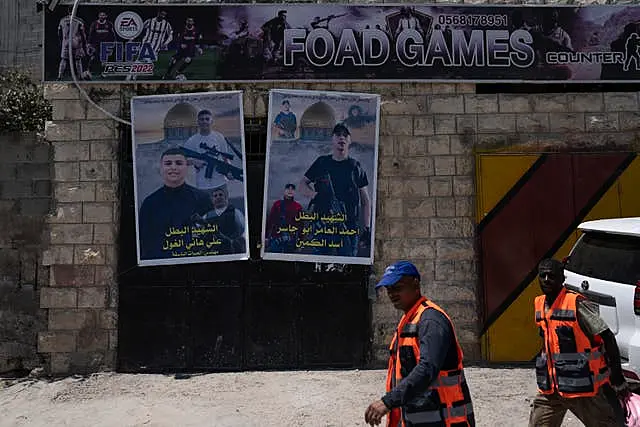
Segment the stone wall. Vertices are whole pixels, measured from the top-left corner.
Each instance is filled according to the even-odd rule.
[[[47,127],[46,136],[53,146],[53,186],[56,205],[48,220],[50,245],[43,255],[42,263],[50,268],[49,285],[41,290],[40,307],[47,312],[47,330],[38,335],[38,352],[49,356],[50,373],[83,372],[114,368],[117,339],[117,287],[115,278],[116,256],[115,245],[119,220],[117,191],[118,173],[117,148],[118,144],[116,123],[94,107],[87,108],[87,103],[74,87],[65,85],[49,85],[45,87],[46,95],[53,103],[53,122]],[[113,112],[120,112],[120,94],[116,86],[101,92],[103,106]]]
[[[45,220],[51,206],[51,147],[34,134],[0,134],[0,220],[0,314],[0,372],[27,370],[40,366],[41,361],[36,351],[36,334],[46,328],[46,320],[38,305],[40,289],[48,282],[48,271],[39,263],[42,250],[46,247]]]

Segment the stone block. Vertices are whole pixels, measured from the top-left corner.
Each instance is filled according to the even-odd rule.
[[[50,370],[53,375],[69,374],[71,369],[70,364],[71,358],[69,353],[50,353]]]
[[[55,212],[49,215],[47,219],[49,223],[80,223],[82,220],[82,207],[81,203],[57,203],[56,206]]]
[[[468,94],[464,96],[465,108],[465,113],[479,114],[480,113],[494,113],[498,112],[498,95],[492,94],[483,94],[479,95],[473,94]]]
[[[392,218],[400,218],[404,216],[403,211],[403,200],[400,198],[388,198],[383,201],[382,206],[382,211],[381,213],[383,217]],[[393,196],[397,197],[401,195],[398,194]]]
[[[69,245],[57,245],[51,247],[43,252],[42,264],[46,266],[48,265],[61,264],[73,264],[73,247]]]
[[[473,174],[474,170],[475,162],[473,156],[456,156],[455,159],[456,171],[456,175],[469,175]]]
[[[103,266],[99,265],[95,266],[96,272],[95,277],[95,281],[96,285],[107,287],[111,287],[115,285],[115,278],[116,276],[113,267],[108,265]]]
[[[427,141],[428,153],[434,155],[445,155],[450,154],[450,148],[449,137],[446,135],[434,135],[436,136],[427,137]]]
[[[119,99],[107,99],[109,100],[104,100],[98,103],[98,105],[109,113],[118,117],[122,114],[121,107],[121,103]],[[106,119],[111,120],[111,118],[104,112],[92,105],[88,105],[86,113],[87,119],[92,120],[104,120]]]
[[[409,199],[404,201],[406,208],[406,217],[413,218],[427,218],[435,216],[436,211],[435,198],[427,198],[423,199]]]
[[[54,180],[62,182],[63,181],[79,181],[79,163],[75,162],[56,162],[53,164],[54,174]]]
[[[447,260],[443,261],[435,261],[435,280],[441,281],[451,280],[455,273],[455,262],[452,260]]]
[[[96,160],[105,160],[110,161],[116,159],[115,145],[111,142],[99,141],[89,142],[90,150],[90,159],[95,161]]]
[[[95,280],[95,266],[62,265],[54,265],[51,269],[51,286],[60,287],[68,286],[73,287],[85,286],[94,284]]]
[[[434,156],[434,167],[435,175],[456,175],[456,161],[455,156]]]
[[[478,127],[477,119],[477,115],[471,114],[467,114],[463,115],[456,115],[456,129],[457,133],[461,134],[473,132],[474,133],[477,131]]]
[[[498,96],[499,112],[504,113],[524,113],[532,111],[532,103],[529,95],[515,94],[499,94]]]
[[[93,243],[100,244],[114,244],[116,237],[115,226],[112,224],[93,224],[94,231],[93,238]]]
[[[395,143],[400,155],[408,157],[421,156],[425,155],[427,151],[427,143],[426,138],[418,136],[395,136]]]
[[[452,197],[436,197],[436,217],[452,217],[456,216],[455,207],[455,199]]]
[[[73,352],[76,348],[76,336],[75,332],[63,331],[47,331],[38,333],[38,352],[43,353],[56,353]]]
[[[620,130],[640,130],[640,112],[619,112],[619,120]]]
[[[407,238],[403,242],[402,256],[403,256],[407,259],[415,260],[413,259],[433,259],[435,256],[435,245],[432,240],[426,239]]]
[[[456,216],[462,217],[463,216],[475,216],[475,212],[474,199],[473,197],[455,197],[455,206]]]
[[[478,115],[478,132],[485,133],[496,133],[515,132],[515,114],[508,114],[488,114]]]
[[[93,230],[91,224],[52,224],[50,227],[50,242],[53,244],[64,244],[91,243],[93,239]]]
[[[532,103],[534,112],[544,112],[548,113],[565,112],[569,111],[569,104],[566,94],[537,94],[531,96]]]
[[[458,88],[459,84],[445,83],[432,83],[431,86],[431,92],[435,94],[451,94],[456,93]]]
[[[429,189],[428,182],[427,178],[412,178],[406,177],[402,182],[402,195],[410,198],[417,197],[425,197],[429,195]]]
[[[451,114],[444,114],[442,115],[433,115],[434,125],[434,133],[439,135],[442,134],[456,134],[456,116]]]
[[[406,237],[413,238],[430,238],[429,220],[425,218],[409,218],[404,220],[406,231]]]
[[[102,202],[98,203],[83,203],[83,222],[88,223],[113,223],[114,214],[113,203],[111,202]]]
[[[402,82],[400,86],[402,95],[421,95],[433,92],[432,91],[432,85],[428,83],[408,82]],[[374,88],[377,89],[379,83],[376,83]]]
[[[549,117],[549,113],[530,113],[528,114],[518,114],[516,117],[516,130],[519,132],[548,132],[550,128]]]
[[[86,116],[86,103],[81,101],[73,100],[52,100],[52,118],[54,121],[77,120],[83,120]]]
[[[114,139],[117,137],[116,128],[113,121],[109,120],[87,120],[81,123],[80,134],[80,140]]]
[[[450,135],[450,154],[461,154],[472,153],[474,145],[475,138],[474,134],[465,134],[461,135]]]
[[[108,331],[95,328],[86,328],[78,331],[77,342],[77,347],[79,351],[106,351],[108,347]],[[78,365],[85,367],[92,365],[94,363],[88,363],[84,362]],[[101,362],[97,365],[100,366]]]
[[[52,174],[51,171],[50,163],[49,161],[45,163],[39,163],[35,162],[31,163],[21,163],[17,165],[17,169],[15,171],[15,177],[11,177],[20,180],[49,180]]]
[[[432,135],[435,133],[434,116],[432,115],[427,115],[423,116],[418,116],[413,118],[413,135],[419,136],[428,135]]]
[[[84,287],[78,289],[78,308],[106,308],[106,287]]]
[[[107,257],[105,247],[104,245],[78,245],[74,247],[74,263],[84,265],[98,265],[105,264],[106,258]]]
[[[90,161],[86,162],[80,162],[80,181],[107,181],[111,180],[111,163],[108,161]]]
[[[427,95],[428,111],[435,114],[449,114],[464,113],[464,95]]]
[[[449,196],[453,195],[452,177],[448,176],[435,176],[429,178],[430,196]]]
[[[40,290],[40,308],[75,308],[77,305],[77,294],[76,289],[70,288],[56,288],[46,287]]]
[[[18,213],[23,216],[34,217],[41,217],[50,213],[52,204],[52,201],[50,197],[43,198],[39,198],[23,199],[18,201]]]
[[[55,142],[62,141],[75,141],[79,140],[80,132],[80,122],[74,121],[60,121],[56,122],[47,122],[45,129],[45,138],[49,141]]]
[[[90,147],[84,143],[72,142],[56,142],[54,145],[54,160],[57,162],[69,162],[89,160],[90,156]]]
[[[434,169],[433,160],[428,157],[416,157],[412,158],[405,158],[400,161],[400,166],[403,176],[417,176],[422,177],[429,176],[434,174]]]
[[[44,90],[44,94],[47,99],[52,100],[64,99],[69,100],[81,100],[81,95],[77,88],[73,84],[59,83],[48,83],[43,86]]]
[[[619,128],[618,113],[592,113],[585,115],[585,128],[587,132],[613,131],[617,131]]]
[[[384,129],[384,134],[389,135],[412,135],[413,131],[413,121],[412,117],[408,116],[383,116],[382,121],[382,129]]]
[[[91,202],[95,201],[95,183],[89,182],[80,182],[76,183],[56,183],[55,188],[55,193],[56,199],[60,202]]]
[[[50,331],[63,330],[77,330],[82,328],[87,322],[88,317],[94,314],[86,310],[76,309],[48,309],[48,328]]]
[[[630,93],[624,92],[619,93],[613,92],[604,93],[604,97],[605,111],[609,112],[618,111],[638,111],[638,94],[635,92]]]
[[[381,114],[396,116],[397,115],[414,115],[419,114],[425,111],[425,102],[426,100],[424,96],[404,96],[406,97],[389,100],[384,100],[381,104]]]
[[[388,228],[387,227],[386,233],[383,228],[376,225],[376,234],[379,236],[384,236],[391,239],[399,239],[405,237],[406,221],[403,219],[390,219],[385,222]],[[383,223],[379,225],[384,225]]]
[[[117,201],[117,183],[113,182],[96,182],[96,201],[100,202],[103,201]]]
[[[389,157],[395,155],[396,151],[394,147],[394,143],[396,136],[388,135],[379,135],[379,154],[380,158]],[[405,138],[411,138],[404,136],[404,137],[400,136],[398,137]]]
[[[430,222],[430,234],[432,238],[449,238],[468,237],[472,237],[474,233],[474,225],[469,218],[432,218]]]
[[[453,179],[453,194],[456,196],[467,196],[475,194],[475,182],[473,176],[454,176]]]
[[[473,239],[467,238],[462,238],[458,239],[438,239],[436,242],[436,250],[437,258],[441,260],[446,260],[450,259],[455,260],[470,260],[475,258],[475,249]]]
[[[581,93],[579,94],[567,94],[569,109],[568,111],[579,113],[577,112],[600,112],[604,110],[604,100],[603,93]]]
[[[552,132],[562,132],[585,131],[585,118],[583,113],[555,113],[550,115],[550,128]]]

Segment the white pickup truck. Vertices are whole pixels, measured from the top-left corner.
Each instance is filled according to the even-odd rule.
[[[577,227],[582,233],[580,237],[565,260],[566,287],[582,294],[599,305],[600,315],[615,335],[622,358],[624,373],[630,383],[640,383],[640,217],[630,218],[607,219],[584,222]]]

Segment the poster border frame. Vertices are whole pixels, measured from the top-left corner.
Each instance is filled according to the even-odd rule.
[[[244,109],[243,102],[244,96],[244,91],[240,90],[225,91],[189,92],[154,95],[140,95],[132,96],[130,102],[130,106],[132,146],[132,164],[134,188],[134,206],[136,238],[136,258],[138,267],[208,263],[235,261],[243,261],[249,259],[250,250],[249,246],[250,242],[249,234],[247,189],[245,135],[244,122]],[[241,132],[241,148],[244,177],[243,185],[244,201],[245,252],[236,254],[202,256],[192,257],[186,257],[175,259],[165,258],[150,260],[141,260],[140,253],[138,188],[135,128],[135,117],[134,100],[142,98],[146,99],[153,98],[166,98],[180,96],[199,96],[204,97],[211,94],[236,94],[239,98],[239,112]]]
[[[598,7],[605,6],[611,8],[640,7],[640,4],[613,4],[603,5],[595,4],[581,5],[559,4],[499,4],[443,3],[431,2],[425,3],[413,2],[371,3],[361,2],[344,4],[334,3],[306,3],[302,2],[282,3],[190,3],[185,1],[181,3],[134,3],[134,7],[161,7],[166,8],[192,6],[213,6],[217,7],[236,6],[266,7],[283,6],[340,5],[351,7],[404,7],[418,6],[422,7],[493,8],[507,7],[512,8],[573,8]],[[90,86],[112,85],[161,84],[176,85],[225,83],[232,84],[279,83],[284,81],[298,83],[360,83],[362,79],[265,79],[248,79],[244,80],[218,79],[178,81],[148,80],[109,80],[105,81],[93,80],[69,80],[61,81],[46,78],[46,16],[48,8],[43,9],[42,25],[43,32],[42,39],[41,60],[42,64],[41,83],[46,84],[80,84]],[[364,79],[374,83],[400,83],[407,82],[411,83],[456,84],[526,84],[530,85],[563,84],[575,85],[580,84],[600,84],[604,85],[625,84],[640,84],[640,79],[632,80],[619,79],[603,80],[544,80],[510,79],[432,79],[409,78],[407,79]],[[104,2],[84,3],[79,0],[78,9],[83,6],[98,7],[102,6],[113,7],[127,7],[129,3]],[[57,6],[61,7],[72,6],[65,3]]]
[[[323,90],[309,90],[278,88],[269,89],[267,133],[263,198],[262,231],[261,231],[260,254],[261,259],[267,260],[297,262],[326,263],[361,265],[373,265],[375,257],[375,236],[378,183],[378,157],[379,153],[380,125],[381,95],[372,93]],[[320,94],[347,95],[376,99],[376,122],[373,171],[373,182],[371,206],[371,249],[369,257],[352,257],[323,255],[275,253],[266,252],[265,241],[267,214],[269,170],[270,166],[270,155],[272,140],[271,124],[273,120],[272,96],[277,92],[291,94],[302,94],[313,92]]]

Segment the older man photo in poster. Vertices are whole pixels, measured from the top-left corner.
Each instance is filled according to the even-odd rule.
[[[373,250],[379,117],[379,96],[370,94],[285,90],[272,90],[270,94],[270,111],[263,213],[263,239],[262,256],[266,259],[353,264],[369,264],[373,262]]]
[[[244,177],[245,165],[242,105],[242,92],[234,91],[134,97],[131,103],[137,236],[138,264],[144,266],[239,260],[248,258],[246,185]]]

